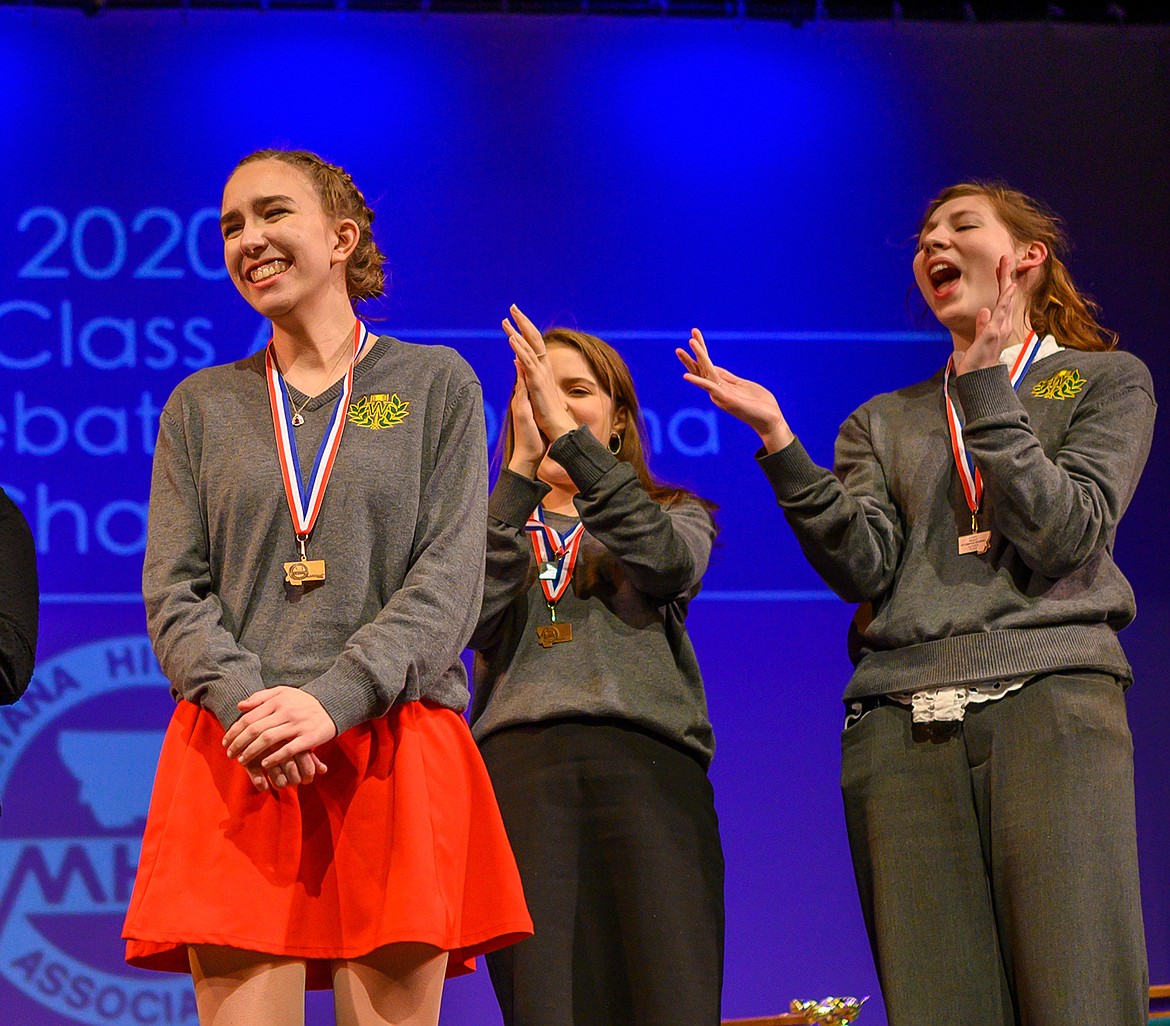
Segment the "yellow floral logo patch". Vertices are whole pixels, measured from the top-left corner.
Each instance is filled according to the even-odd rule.
[[[1071,398],[1078,394],[1086,383],[1086,379],[1082,377],[1077,369],[1062,369],[1053,376],[1040,382],[1031,389],[1031,393],[1034,397],[1063,400]]]
[[[409,414],[410,400],[402,400],[396,393],[392,395],[383,393],[361,396],[349,406],[347,418],[350,422],[372,430],[379,430],[401,424]]]

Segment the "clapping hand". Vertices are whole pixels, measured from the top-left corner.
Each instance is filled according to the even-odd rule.
[[[535,478],[548,446],[534,418],[525,375],[519,360],[515,359],[517,378],[510,405],[513,447],[508,466],[510,470],[530,478]]]
[[[528,402],[534,422],[547,445],[579,426],[570,414],[557,383],[541,333],[516,305],[511,305],[510,310],[514,322],[506,317],[501,324],[514,354],[518,370],[524,381]]]
[[[712,362],[701,332],[693,328],[689,342],[691,353],[677,347],[675,353],[686,369],[684,379],[705,390],[715,405],[746,423],[758,433],[768,452],[774,452],[787,446],[794,438],[772,393],[757,383],[737,376]]]

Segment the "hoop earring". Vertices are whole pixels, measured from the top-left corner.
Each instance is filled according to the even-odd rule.
[[[621,450],[623,441],[621,437],[618,433],[614,432],[610,436],[607,447],[611,454],[618,455]]]

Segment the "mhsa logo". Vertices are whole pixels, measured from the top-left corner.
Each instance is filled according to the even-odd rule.
[[[128,636],[83,645],[41,662],[27,694],[18,704],[0,709],[0,1007],[11,1010],[5,1022],[46,1024],[76,1022],[107,1026],[144,1026],[198,1023],[190,978],[140,971],[124,965],[120,929],[131,891],[155,767],[173,701],[145,636]]]

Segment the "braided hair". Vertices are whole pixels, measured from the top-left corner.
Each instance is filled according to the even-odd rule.
[[[313,185],[325,215],[336,220],[351,219],[359,225],[359,240],[346,265],[346,283],[348,296],[353,303],[382,296],[386,287],[385,256],[378,247],[370,228],[375,215],[349,173],[312,152],[303,150],[261,149],[246,156],[233,169],[233,174],[247,164],[267,160],[281,161],[301,171]]]

